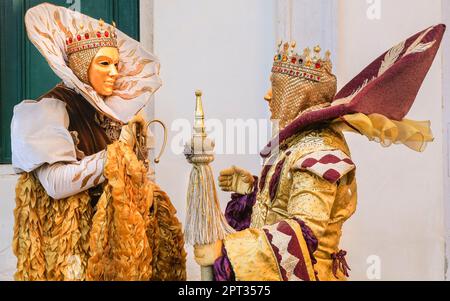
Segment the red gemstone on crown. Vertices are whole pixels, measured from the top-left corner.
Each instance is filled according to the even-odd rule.
[[[294,56],[291,60],[291,63],[294,64],[295,64],[297,60]]]
[[[97,37],[100,38],[101,38],[101,33],[99,32],[97,32]]]
[[[74,40],[70,37],[68,41],[69,41],[69,43],[70,45],[73,41]]]
[[[109,37],[109,32],[107,31],[105,31],[104,35],[106,36],[104,37]]]
[[[85,39],[89,39],[89,33],[86,33],[85,35]]]
[[[321,64],[320,63],[316,63],[315,65],[316,69],[320,69],[321,68]]]
[[[81,41],[81,36],[79,34],[77,37],[78,42],[79,41]]]

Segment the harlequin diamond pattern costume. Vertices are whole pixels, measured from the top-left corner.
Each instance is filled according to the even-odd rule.
[[[347,131],[361,134],[386,146],[396,143],[403,144],[416,151],[423,151],[427,142],[433,141],[429,122],[420,122],[404,119],[414,100],[438,50],[445,28],[444,24],[429,28],[396,45],[373,62],[336,94],[336,80],[331,71],[330,53],[320,58],[320,48],[316,47],[312,53],[308,48],[301,55],[295,52],[295,44],[281,44],[275,57],[272,72],[272,96],[269,100],[273,119],[279,119],[281,130],[260,154],[266,159],[260,177],[255,179],[253,191],[245,195],[234,193],[225,213],[228,221],[238,232],[228,235],[223,241],[222,256],[215,261],[215,279],[223,280],[345,280],[348,275],[349,267],[345,259],[346,252],[338,248],[343,224],[356,210],[356,194],[355,165],[342,132]]]
[[[11,126],[13,166],[21,175],[17,184],[13,249],[18,261],[15,279],[20,280],[184,280],[186,276],[184,243],[180,224],[175,215],[176,211],[166,193],[153,182],[151,169],[144,164],[147,132],[143,118],[135,116],[160,86],[159,63],[153,55],[144,50],[140,44],[108,24],[70,10],[48,4],[43,4],[30,9],[25,17],[28,36],[63,82],[36,101],[26,100],[15,107]],[[102,47],[117,48],[119,53],[118,76],[111,96],[103,97],[90,85],[88,71],[91,62]],[[143,125],[139,147],[134,149],[119,139],[123,126],[131,120]]]

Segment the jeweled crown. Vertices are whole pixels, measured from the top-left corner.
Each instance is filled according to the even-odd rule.
[[[299,55],[296,51],[296,42],[289,43],[280,41],[278,45],[278,51],[274,58],[272,73],[279,73],[308,79],[314,81],[319,82],[324,78],[325,72],[332,72],[331,54],[330,50],[325,52],[325,56],[323,59],[320,55],[321,50],[320,46],[315,46],[312,53],[310,48],[304,49],[303,54]]]
[[[90,24],[88,29],[85,28],[83,24],[79,24],[78,31],[74,34],[70,33],[66,38],[66,52],[68,56],[72,54],[83,50],[102,47],[117,47],[117,41],[116,26],[114,22],[111,26],[106,27],[104,22],[101,18],[98,23],[98,27],[96,31]]]

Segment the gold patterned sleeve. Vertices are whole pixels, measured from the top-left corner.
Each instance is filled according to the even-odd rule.
[[[308,172],[295,171],[294,176],[294,185],[291,192],[288,211],[294,218],[284,219],[272,225],[266,225],[260,229],[251,228],[228,235],[224,240],[224,252],[226,259],[222,258],[215,264],[215,272],[232,270],[236,280],[257,281],[316,280],[316,274],[314,269],[315,259],[312,255],[317,247],[317,240],[327,225],[336,192],[336,185]],[[229,279],[226,274],[222,272],[223,279]]]
[[[316,237],[320,237],[324,232],[329,220],[337,189],[337,185],[326,180],[316,175],[306,171],[293,171],[293,182],[287,209],[289,214],[303,221],[313,232]]]

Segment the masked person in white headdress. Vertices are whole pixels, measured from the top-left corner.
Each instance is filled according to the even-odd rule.
[[[182,280],[186,279],[184,244],[181,227],[169,198],[153,181],[153,173],[147,159],[150,137],[146,122],[138,113],[160,86],[159,63],[153,55],[144,50],[140,44],[112,26],[74,11],[48,4],[42,4],[30,9],[24,17],[29,38],[46,59],[53,70],[63,81],[37,100],[26,100],[15,107],[11,128],[13,168],[21,175],[17,184],[13,250],[18,259],[15,280]]]

